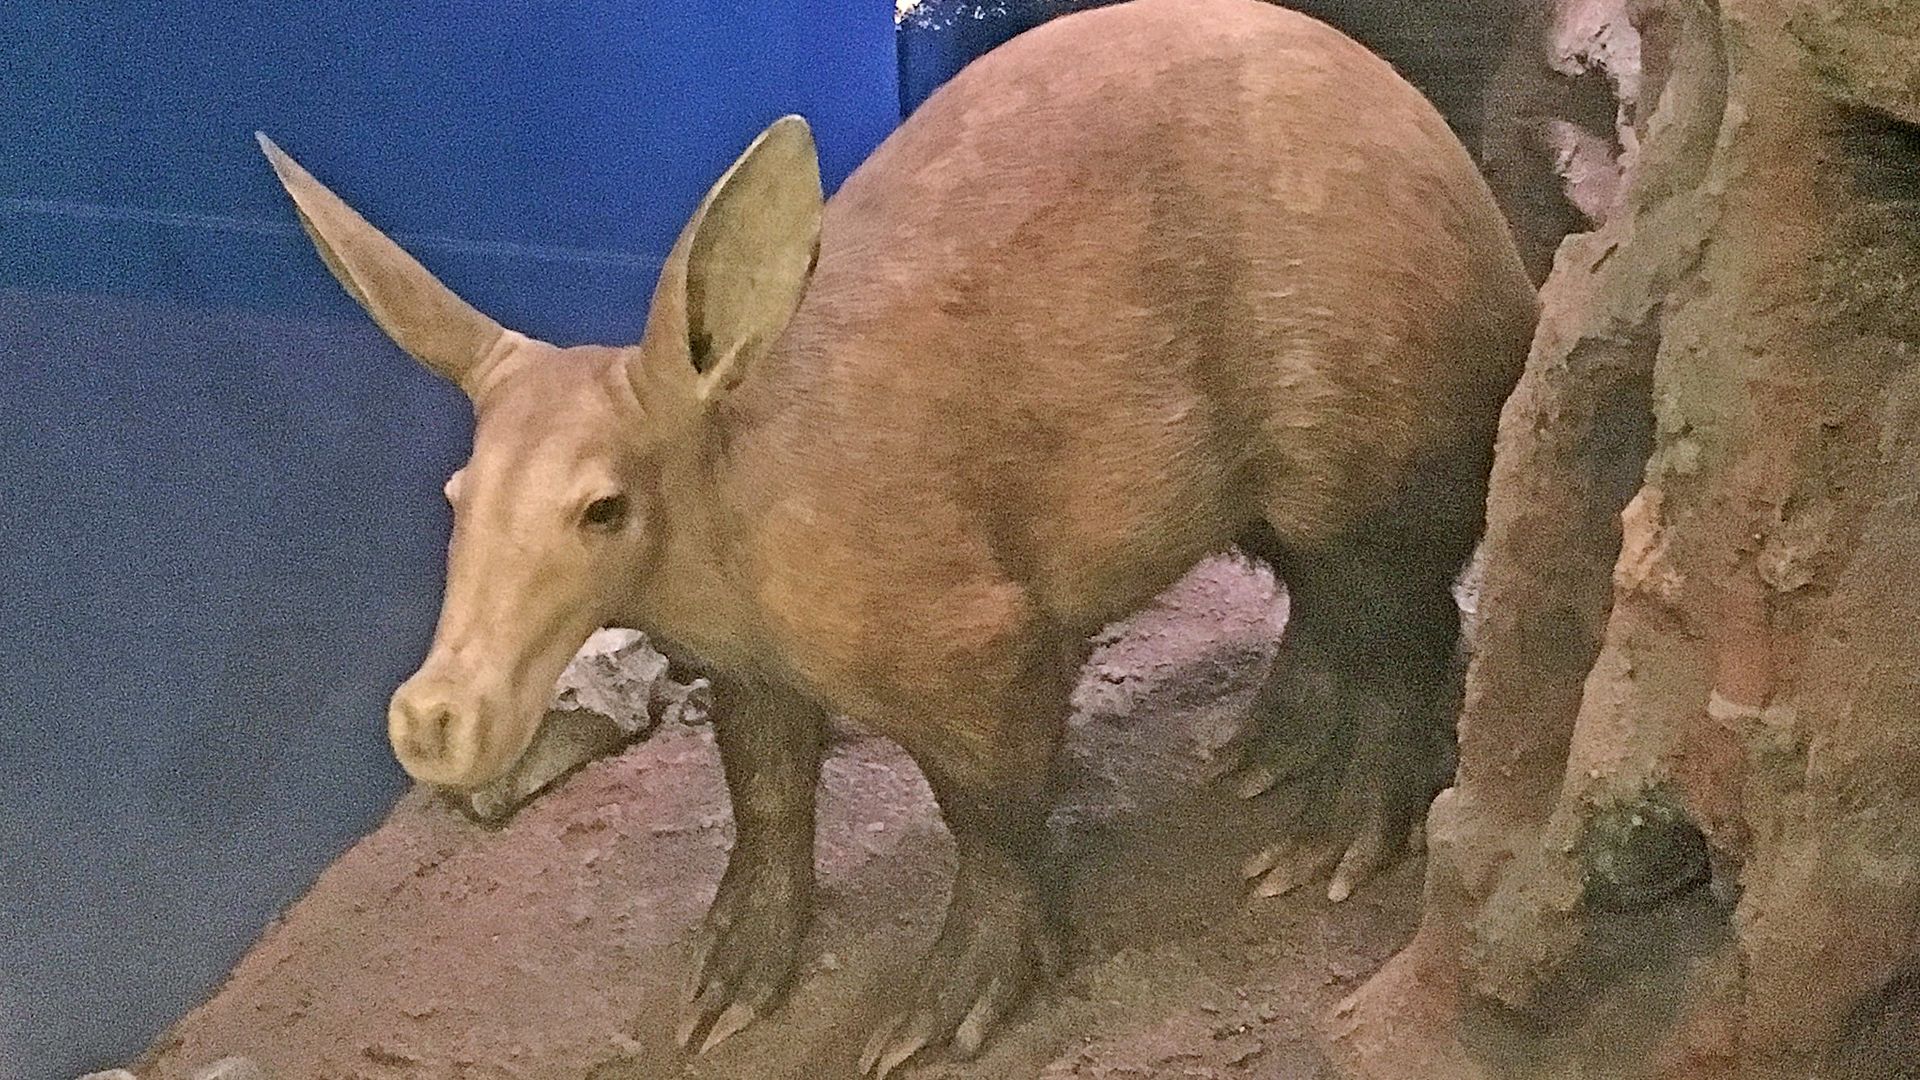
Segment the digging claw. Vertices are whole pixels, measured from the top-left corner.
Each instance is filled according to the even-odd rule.
[[[1267,898],[1288,894],[1327,873],[1341,858],[1342,848],[1340,842],[1321,839],[1291,839],[1270,846],[1249,859],[1243,869],[1246,877],[1254,880],[1253,892],[1257,897]]]
[[[1401,843],[1396,845],[1385,829],[1377,824],[1361,832],[1347,848],[1334,871],[1327,893],[1328,900],[1338,903],[1348,899],[1356,888],[1392,864],[1404,848],[1404,836],[1400,837]]]
[[[749,1026],[759,1016],[759,1008],[753,1003],[737,1001],[727,1007],[715,1021],[697,1052],[703,1055],[726,1039]]]
[[[954,1059],[967,1060],[976,1057],[993,1032],[1017,1006],[1034,983],[1055,971],[1060,960],[1055,938],[1035,912],[1009,910],[982,918],[952,918],[923,968],[911,1008],[883,1022],[866,1044],[859,1062],[862,1075],[881,1080],[922,1053],[945,1045]]]
[[[883,1025],[869,1041],[861,1057],[860,1072],[877,1080],[883,1080],[897,1068],[925,1048],[932,1040],[932,1020],[922,1015],[912,1019],[900,1018]]]
[[[697,1054],[703,1054],[747,1027],[776,1004],[787,990],[794,965],[791,957],[774,956],[762,958],[755,967],[751,960],[729,965],[721,962],[721,954],[716,952],[716,962],[709,967],[737,969],[707,976],[694,996],[675,1035],[680,1046],[691,1049],[699,1038]]]
[[[687,1011],[676,1031],[677,1044],[702,1055],[750,1025],[778,1005],[792,983],[806,906],[798,890],[768,885],[731,889],[724,882],[696,945],[692,968],[695,974],[686,991]]]
[[[1282,786],[1293,821],[1285,830],[1292,835],[1250,857],[1242,870],[1257,897],[1281,896],[1330,874],[1326,896],[1338,903],[1409,851],[1408,831],[1423,820],[1426,804],[1444,782],[1446,743],[1418,726],[1431,711],[1429,691],[1297,670],[1287,673],[1305,688],[1269,690],[1273,713],[1260,717],[1246,736],[1239,768],[1228,775],[1236,796],[1250,799]]]
[[[1270,790],[1280,779],[1276,772],[1262,765],[1251,765],[1236,770],[1229,779],[1234,793],[1239,799],[1250,800]]]
[[[706,1018],[699,1011],[689,1011],[683,1018],[675,1033],[676,1044],[684,1049],[689,1047],[696,1033]]]
[[[1017,1003],[1020,985],[1011,978],[996,976],[972,1000],[959,1002],[965,1011],[955,1023],[948,1015],[953,1011],[948,1000],[929,1004],[910,1016],[895,1018],[881,1025],[866,1045],[860,1060],[861,1073],[882,1080],[916,1055],[945,1038],[955,1060],[970,1060],[977,1056],[994,1028]]]
[[[1007,981],[996,977],[975,1002],[956,1030],[951,1044],[954,1056],[960,1060],[970,1060],[978,1054],[990,1030],[1014,1004],[1014,994]]]
[[[1394,864],[1411,846],[1406,835],[1384,822],[1376,822],[1363,829],[1348,842],[1322,836],[1290,839],[1267,846],[1244,861],[1243,876],[1254,883],[1253,892],[1258,897],[1273,897],[1288,894],[1332,871],[1326,898],[1335,903],[1348,899],[1360,886]]]

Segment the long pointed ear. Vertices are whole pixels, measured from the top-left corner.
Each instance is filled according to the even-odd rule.
[[[684,356],[694,371],[694,395],[703,402],[734,386],[783,331],[807,289],[817,256],[824,203],[815,143],[805,119],[787,115],[762,132],[712,188],[682,232],[662,272],[648,337],[662,334],[682,339],[635,352],[636,358],[651,354],[653,363],[672,363],[671,356]]]
[[[330,271],[396,344],[432,370],[472,393],[483,361],[487,360],[508,331],[461,299],[390,239],[381,233],[261,133],[256,133],[261,147],[295,205],[302,224]]]

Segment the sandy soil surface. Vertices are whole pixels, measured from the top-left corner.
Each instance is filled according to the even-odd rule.
[[[177,1023],[135,1066],[143,1080],[181,1077],[225,1054],[248,1055],[281,1080],[401,1080],[405,1078],[836,1078],[852,1076],[855,1056],[936,931],[951,869],[951,847],[918,772],[890,743],[846,730],[826,766],[820,828],[821,910],[799,987],[783,1009],[697,1060],[673,1047],[691,933],[721,876],[731,826],[710,731],[671,726],[649,741],[585,769],[498,831],[481,830],[420,791],[404,797],[387,822],[344,856],[260,940],[214,997]],[[1237,867],[1283,820],[1285,794],[1249,805],[1206,783],[1207,753],[1241,720],[1284,619],[1284,601],[1266,576],[1227,558],[1204,564],[1152,608],[1103,638],[1081,688],[1056,832],[1071,860],[1074,938],[1068,975],[1015,1017],[978,1060],[961,1066],[934,1059],[908,1075],[931,1078],[1314,1078],[1328,1075],[1308,1028],[1407,938],[1416,918],[1421,866],[1408,861],[1339,906],[1312,895],[1248,902]]]

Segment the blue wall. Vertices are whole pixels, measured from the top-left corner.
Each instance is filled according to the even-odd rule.
[[[385,343],[319,265],[250,136],[261,128],[478,305],[513,327],[563,343],[637,337],[658,263],[703,188],[765,122],[792,110],[812,118],[834,184],[888,132],[896,115],[895,45],[889,0],[629,0],[619,3],[317,1],[279,4],[121,2],[0,4],[0,645],[0,1080],[68,1076],[127,1057],[210,987],[265,921],[383,812],[403,783],[383,744],[383,699],[423,651],[437,602],[446,521],[437,488],[466,450],[466,403]]]

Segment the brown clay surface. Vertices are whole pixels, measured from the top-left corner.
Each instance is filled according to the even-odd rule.
[[[338,861],[239,964],[223,989],[164,1036],[138,1068],[142,1080],[182,1077],[224,1054],[247,1054],[281,1080],[441,1078],[836,1078],[850,1076],[861,1044],[938,928],[952,852],[919,774],[890,743],[847,731],[825,768],[819,854],[822,911],[805,951],[806,976],[784,1009],[698,1060],[671,1045],[690,934],[719,880],[731,830],[715,751],[707,729],[670,726],[649,742],[588,767],[498,831],[483,831],[418,791],[403,798],[387,822]],[[1313,894],[1247,904],[1237,866],[1279,824],[1285,795],[1249,806],[1205,783],[1207,751],[1237,722],[1268,663],[1285,610],[1269,579],[1229,559],[1210,562],[1101,644],[1082,686],[1055,832],[1072,865],[1075,950],[1069,974],[965,1067],[935,1060],[910,1076],[960,1078],[1315,1078],[1329,1075],[1308,1035],[1309,1025],[1408,938],[1416,915],[1421,866],[1407,862],[1336,907]]]

